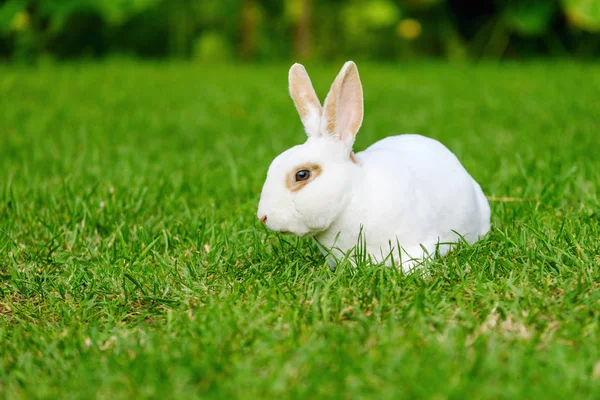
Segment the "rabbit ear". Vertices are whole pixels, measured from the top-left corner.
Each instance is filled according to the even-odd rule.
[[[362,88],[356,64],[351,61],[347,61],[344,65],[333,83],[325,101],[323,114],[321,118],[320,132],[321,136],[333,136],[345,142],[351,150],[353,144],[357,133],[362,123],[363,117],[363,95]]]
[[[289,89],[290,93],[308,136],[319,136],[319,131],[322,108],[305,68],[300,64],[296,63],[289,69]]]

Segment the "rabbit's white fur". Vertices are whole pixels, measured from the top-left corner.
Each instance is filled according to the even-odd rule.
[[[290,70],[290,92],[308,135],[307,141],[284,152],[275,158],[269,168],[261,196],[257,214],[270,230],[314,237],[327,257],[329,264],[334,267],[337,258],[354,249],[361,240],[372,261],[410,268],[438,250],[442,256],[462,237],[469,243],[473,243],[490,230],[490,210],[488,202],[477,182],[470,176],[453,153],[436,140],[413,134],[389,137],[377,142],[364,151],[353,155],[352,148],[356,134],[363,120],[362,89],[356,65],[352,62],[347,62],[334,82],[322,109],[304,67],[296,63]],[[319,173],[299,188],[290,189],[290,179],[300,169],[305,169],[307,165],[318,169]]]

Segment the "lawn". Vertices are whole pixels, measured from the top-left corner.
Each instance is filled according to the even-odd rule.
[[[404,275],[392,268],[342,265],[332,272],[312,242],[267,232],[254,215],[267,167],[276,154],[304,140],[302,126],[287,92],[287,66],[209,66],[112,61],[101,64],[46,65],[37,69],[0,66],[0,398],[431,398],[435,399],[600,398],[600,65],[570,63],[381,65],[358,63],[365,92],[365,119],[354,149],[358,151],[386,135],[415,132],[439,139],[455,153],[491,199],[493,229],[485,239],[433,263],[427,275]],[[342,65],[307,66],[321,99]]]

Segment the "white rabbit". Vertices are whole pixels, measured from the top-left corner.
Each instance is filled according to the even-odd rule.
[[[289,90],[308,136],[307,141],[288,150],[276,157],[270,165],[260,198],[257,216],[271,230],[316,239],[332,268],[339,257],[362,247],[374,262],[382,262],[409,270],[437,252],[443,255],[462,238],[471,244],[490,230],[490,206],[479,185],[467,172],[453,153],[436,140],[413,134],[394,136],[380,140],[362,152],[353,155],[352,146],[363,119],[363,98],[362,87],[356,65],[350,60],[343,67],[333,83],[322,108],[303,65],[294,64],[289,71]]]

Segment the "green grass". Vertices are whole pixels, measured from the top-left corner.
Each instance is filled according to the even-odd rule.
[[[268,233],[254,215],[267,166],[276,154],[304,140],[301,125],[287,93],[287,66],[224,67],[112,62],[98,65],[49,66],[38,69],[0,68],[0,397],[9,398],[402,398],[558,398],[600,398],[600,65],[562,63],[458,65],[359,65],[365,91],[366,117],[355,147],[357,151],[388,135],[413,131],[439,139],[454,152],[491,197],[492,231],[486,239],[434,263],[428,276],[405,276],[390,268],[343,265],[331,272],[312,242]],[[323,98],[340,65],[308,67],[319,94]]]

